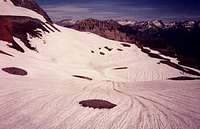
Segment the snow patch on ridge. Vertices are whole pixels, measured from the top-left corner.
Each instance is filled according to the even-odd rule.
[[[0,3],[0,15],[5,16],[3,15],[8,16],[25,16],[35,18],[40,20],[44,22],[46,22],[46,19],[41,15],[37,13],[36,12],[29,9],[28,9],[21,7],[14,6],[11,1],[3,2],[5,1],[1,0]]]

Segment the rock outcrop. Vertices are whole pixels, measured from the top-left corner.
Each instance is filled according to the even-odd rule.
[[[31,46],[30,42],[28,38],[28,34],[33,37],[37,37],[39,38],[42,36],[41,31],[40,31],[36,29],[40,29],[45,32],[49,32],[49,30],[47,30],[48,26],[46,26],[42,21],[28,17],[18,16],[0,16],[0,40],[6,41],[11,44],[9,46],[21,52],[25,52],[23,48],[14,40],[14,36],[15,37],[19,39],[23,42],[26,47],[32,50],[36,50],[36,48]],[[45,26],[47,27],[45,29],[44,25]]]
[[[11,0],[12,2],[15,6],[19,6],[22,7],[27,8],[36,12],[43,16],[48,22],[53,23],[52,21],[45,11],[41,8],[40,7],[34,0]]]
[[[82,31],[91,32],[99,35],[106,38],[119,41],[130,42],[134,42],[134,39],[130,39],[129,36],[128,37],[126,33],[120,31],[121,25],[116,22],[117,21],[111,20],[102,21],[90,18],[89,19],[83,20],[78,21],[73,24],[74,25],[70,24],[70,26],[68,23],[70,23],[72,22],[67,22],[67,25],[63,23],[62,25],[64,25],[66,27],[70,27],[77,30]]]

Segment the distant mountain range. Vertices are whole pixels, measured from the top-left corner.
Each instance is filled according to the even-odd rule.
[[[140,48],[144,47],[148,47],[157,50],[161,53],[165,55],[178,58],[180,62],[179,63],[187,66],[191,66],[200,69],[200,56],[199,52],[200,44],[200,21],[195,21],[190,20],[184,21],[178,21],[180,22],[175,21],[165,22],[161,20],[146,21],[142,21],[116,20],[105,20],[103,21],[95,19],[89,18],[90,19],[78,20],[74,20],[68,19],[57,22],[60,25],[66,27],[75,29],[81,31],[94,33],[106,38],[114,40],[132,43],[136,44]]]
[[[113,20],[101,21],[93,19],[88,19],[80,21],[68,20],[64,20],[58,23],[67,27],[64,27],[54,24],[45,12],[32,0],[0,0],[0,110],[0,129],[199,129],[200,125],[200,70],[180,65],[178,59],[166,56],[167,55],[178,57],[181,62],[195,67],[199,66],[198,58],[199,40],[199,21],[194,21],[167,23],[158,20],[146,22],[124,21],[115,21]],[[166,55],[164,55],[155,50],[158,50]]]

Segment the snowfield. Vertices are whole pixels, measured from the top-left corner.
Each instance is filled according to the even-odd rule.
[[[22,68],[28,72],[28,76],[19,76],[13,75],[0,71],[1,78],[0,79],[0,128],[5,129],[74,129],[154,129],[199,129],[200,125],[200,86],[200,81],[170,81],[166,79],[172,77],[182,76],[182,72],[164,64],[158,64],[159,59],[154,59],[149,57],[133,44],[131,47],[123,47],[120,42],[108,40],[96,35],[64,28],[57,26],[61,31],[48,34],[44,34],[43,39],[32,39],[31,42],[38,49],[39,53],[24,48],[26,52],[23,54],[13,49],[9,48],[1,43],[0,49],[15,56],[9,57],[1,53],[0,68],[11,66]],[[108,101],[118,105],[112,109],[97,109],[81,107],[78,102],[86,99],[100,99]],[[78,75],[92,78],[92,80],[77,78],[71,75]],[[112,48],[112,51],[108,51],[105,46]],[[193,76],[186,73],[185,76]],[[106,53],[102,56],[100,52]],[[123,51],[116,50],[121,48]],[[125,70],[121,67],[127,67]]]
[[[142,52],[137,46],[133,44],[129,46],[123,45],[128,43],[109,40],[94,34],[85,32],[80,32],[55,25],[61,32],[44,33],[41,39],[29,36],[32,45],[36,47],[38,52],[32,51],[25,47],[19,39],[14,38],[17,43],[25,50],[25,53],[21,53],[7,46],[8,42],[0,41],[0,50],[13,56],[0,53],[0,129],[200,129],[200,80],[167,80],[170,78],[182,76],[195,77],[199,77],[181,71],[165,64],[160,63],[161,59],[151,58],[147,54]],[[90,99],[100,99],[118,105],[111,109],[95,109],[87,107],[82,107],[78,102]],[[16,67],[24,70],[29,74],[26,76],[22,76],[10,74],[1,69],[7,67]],[[179,62],[174,58],[168,57],[160,55],[176,63]],[[158,53],[149,49],[154,53]],[[198,72],[200,71],[193,69]]]

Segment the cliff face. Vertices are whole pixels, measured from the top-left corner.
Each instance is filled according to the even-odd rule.
[[[134,41],[134,40],[129,38],[126,33],[120,31],[121,25],[116,22],[117,21],[111,20],[103,21],[92,19],[85,19],[87,20],[78,21],[72,26],[70,27],[75,29],[77,29],[75,30],[90,32],[94,33],[106,38],[114,40],[126,42],[130,42],[133,43]]]
[[[23,7],[34,11],[38,13],[44,17],[48,22],[53,23],[52,21],[45,11],[41,8],[40,7],[34,0],[11,0],[14,5],[17,6]]]

